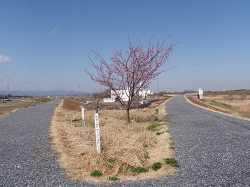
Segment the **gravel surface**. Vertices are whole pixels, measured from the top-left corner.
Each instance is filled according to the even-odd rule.
[[[56,161],[57,159],[55,151],[53,150],[50,142],[52,141],[49,131],[51,120],[55,108],[60,102],[60,100],[56,100],[51,102],[30,108],[21,109],[3,118],[0,118],[0,186],[70,186],[75,182],[70,180],[63,174],[65,170],[60,168]]]
[[[184,96],[178,96],[167,102],[166,107],[168,112],[169,130],[175,144],[175,157],[178,161],[181,167],[174,177],[166,177],[161,180],[149,180],[133,182],[124,182],[108,185],[109,186],[212,186],[250,186],[250,157],[249,153],[250,149],[250,121],[236,119],[231,117],[216,113],[197,107],[185,101]],[[32,108],[24,109],[18,111],[0,119],[0,186],[99,186],[101,185],[84,183],[69,180],[67,176],[63,174],[66,171],[58,166],[57,162],[56,153],[52,148],[50,143],[52,140],[49,134],[49,129],[51,120],[55,107],[59,104],[60,100],[55,101],[37,106]]]

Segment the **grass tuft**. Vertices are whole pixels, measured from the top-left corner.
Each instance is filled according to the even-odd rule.
[[[150,167],[155,171],[156,171],[161,168],[162,164],[161,162],[156,162]]]
[[[165,163],[171,165],[171,166],[179,168],[180,166],[177,161],[176,159],[172,158],[166,158],[165,161]]]
[[[102,172],[98,170],[94,170],[90,175],[95,177],[99,177],[102,176]]]
[[[145,168],[141,167],[137,167],[135,168],[131,167],[130,170],[133,172],[141,173],[142,172],[148,172],[149,170]]]
[[[115,177],[109,177],[108,180],[112,181],[116,181],[121,180],[119,178]]]
[[[154,113],[157,114],[159,113],[159,109],[155,109],[156,112]]]

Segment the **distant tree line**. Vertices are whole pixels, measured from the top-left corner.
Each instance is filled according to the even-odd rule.
[[[0,95],[0,99],[14,98],[18,99],[22,98],[26,98],[31,97],[26,95],[26,96],[13,95],[11,94],[7,94],[5,95]]]

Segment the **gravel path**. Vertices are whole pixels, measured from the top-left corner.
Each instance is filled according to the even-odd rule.
[[[107,186],[208,186],[250,186],[250,122],[237,119],[202,109],[186,102],[182,95],[172,99],[165,105],[168,112],[169,130],[175,144],[175,156],[181,167],[174,177],[166,177],[161,180],[149,180],[133,182],[121,182]],[[0,118],[0,186],[100,186],[97,184],[89,184],[69,180],[64,174],[65,170],[60,168],[56,161],[56,155],[51,146],[51,138],[49,135],[49,129],[52,116],[55,108],[60,100],[55,101],[27,109],[23,109],[9,115],[4,118]]]
[[[175,182],[177,184],[183,184],[178,186],[250,186],[250,121],[242,120],[216,113],[194,106],[186,101],[183,96],[178,96],[167,103],[166,108],[168,112],[168,119],[173,122],[169,125],[170,133],[176,145],[175,148],[175,154],[177,159],[182,167],[180,171],[176,173]]]
[[[51,120],[55,107],[59,104],[60,100],[56,100],[51,102],[34,107],[19,110],[3,118],[0,118],[0,186],[68,186],[75,182],[69,181],[64,174],[64,170],[60,168],[56,161],[57,160],[55,151],[52,149],[51,144],[52,139],[49,135],[49,131]]]

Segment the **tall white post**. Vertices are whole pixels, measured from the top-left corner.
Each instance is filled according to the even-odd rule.
[[[101,151],[100,146],[100,141],[99,126],[99,120],[98,113],[96,113],[94,114],[95,120],[95,125],[96,139],[97,152],[99,155]]]
[[[83,107],[82,110],[82,116],[84,127],[84,140],[86,140],[86,133],[85,120],[85,112]]]

